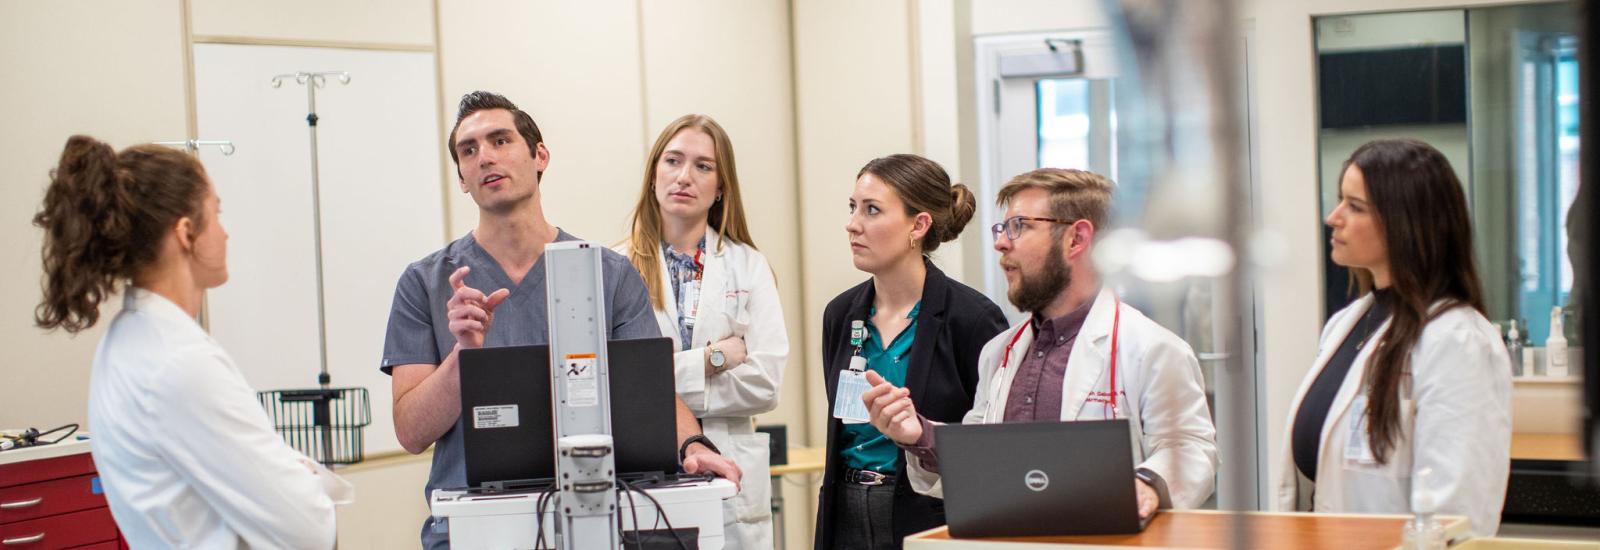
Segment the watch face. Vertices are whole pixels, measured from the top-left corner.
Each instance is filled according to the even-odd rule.
[[[725,362],[725,355],[719,350],[713,350],[711,354],[711,363],[713,367],[722,367]]]

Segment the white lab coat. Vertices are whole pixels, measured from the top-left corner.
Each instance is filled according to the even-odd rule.
[[[1098,420],[1116,417],[1131,420],[1135,468],[1148,468],[1165,479],[1174,508],[1194,508],[1204,503],[1213,491],[1217,458],[1214,428],[1206,402],[1203,378],[1196,357],[1186,343],[1127,304],[1121,304],[1117,368],[1118,404],[1121,414],[1114,415],[1109,404],[1109,379],[1107,375],[1114,317],[1114,296],[1105,289],[1097,297],[1073,345],[1063,383],[1061,421]],[[1012,381],[1034,339],[1032,326],[1016,340],[1004,370],[998,365],[1007,345],[1023,326],[1019,324],[997,335],[986,344],[979,357],[979,383],[973,409],[964,416],[963,424],[1002,423]],[[907,453],[908,476],[917,492],[943,498],[940,474],[927,471],[913,454]]]
[[[1385,465],[1347,454],[1351,437],[1367,438],[1365,432],[1352,433],[1352,425],[1366,414],[1351,405],[1365,391],[1364,370],[1380,336],[1389,328],[1387,320],[1357,357],[1333,401],[1322,429],[1312,512],[1409,514],[1411,500],[1422,491],[1430,491],[1440,514],[1468,516],[1475,535],[1486,536],[1496,534],[1507,487],[1511,431],[1509,358],[1496,330],[1481,314],[1469,307],[1456,307],[1441,314],[1426,325],[1411,355],[1410,381],[1402,382],[1400,435]],[[1307,390],[1375,299],[1370,293],[1334,315],[1324,328],[1315,365],[1307,374],[1290,407],[1280,455],[1281,473],[1276,493],[1278,510],[1291,511],[1297,509],[1297,472],[1292,453],[1293,421]],[[1432,468],[1426,487],[1413,485],[1413,478],[1422,468]]]
[[[332,548],[335,540],[335,504],[347,502],[354,496],[350,485],[286,445],[273,428],[251,389],[228,355],[179,306],[152,292],[130,286],[125,294],[124,305],[101,342],[92,368],[89,399],[92,455],[103,480],[107,501],[121,532],[133,548],[280,548],[299,549]]]
[[[676,391],[687,407],[701,420],[703,433],[740,467],[744,476],[739,494],[723,503],[727,547],[733,549],[773,548],[769,436],[754,431],[754,416],[776,409],[789,348],[784,318],[773,273],[765,257],[752,247],[722,239],[716,231],[708,228],[698,311],[689,349],[674,353]],[[705,346],[735,335],[743,337],[748,351],[745,362],[713,376],[705,376]],[[659,265],[664,307],[654,312],[662,333],[672,338],[674,349],[682,349],[677,321],[676,288],[663,257]]]

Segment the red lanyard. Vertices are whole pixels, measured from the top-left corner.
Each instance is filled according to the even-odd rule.
[[[1110,364],[1110,404],[1114,412],[1117,408],[1117,391],[1116,380],[1120,318],[1120,299],[1113,295],[1114,305],[1114,316],[1112,336]],[[1001,370],[1005,369],[1009,362],[1009,356],[1015,344],[1028,329],[1032,321],[1029,317],[1016,332],[1004,349],[1000,366]]]
[[[692,258],[696,269],[695,272],[695,280],[700,280],[702,277],[704,265],[700,259],[704,249],[697,248]]]

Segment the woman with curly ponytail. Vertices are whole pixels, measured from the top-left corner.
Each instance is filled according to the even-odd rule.
[[[255,393],[229,357],[196,322],[203,291],[227,282],[226,233],[219,222],[220,202],[201,164],[188,154],[156,145],[138,145],[119,152],[91,137],[73,136],[66,144],[33,224],[43,229],[43,297],[34,314],[37,326],[77,334],[98,324],[101,305],[121,290],[122,306],[101,341],[92,367],[89,404],[93,456],[104,484],[107,501],[123,535],[133,547],[328,548],[334,543],[333,493],[348,492],[348,486],[283,443],[256,402]]]

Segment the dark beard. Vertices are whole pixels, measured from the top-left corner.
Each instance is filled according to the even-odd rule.
[[[1062,258],[1063,246],[1059,238],[1052,243],[1049,253],[1049,258],[1039,275],[1032,277],[1024,275],[1019,266],[1018,277],[1018,287],[1008,292],[1008,300],[1022,312],[1033,313],[1041,312],[1063,292],[1070,286],[1072,278],[1071,270]]]

